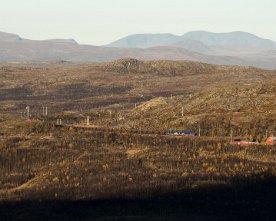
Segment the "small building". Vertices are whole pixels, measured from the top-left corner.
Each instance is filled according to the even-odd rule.
[[[266,144],[269,145],[276,145],[276,137],[268,137],[266,141]]]

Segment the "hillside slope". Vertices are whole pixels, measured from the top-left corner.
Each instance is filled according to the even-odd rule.
[[[230,129],[235,129],[235,134],[247,134],[250,130],[252,134],[264,133],[267,128],[271,133],[276,132],[276,80],[274,79],[253,84],[244,83],[230,84],[226,84],[222,85],[217,88],[210,89],[188,96],[177,96],[170,98],[156,98],[140,105],[129,113],[128,117],[129,121],[122,127],[147,128],[154,130],[166,130],[170,129],[187,130],[192,130],[197,132],[200,124],[202,134],[209,135],[213,134],[222,135],[229,135]],[[182,106],[183,108],[183,117],[182,114]]]
[[[98,107],[107,108],[117,104],[117,108],[128,108],[133,107],[135,103],[147,101],[155,97],[170,97],[171,95],[185,95],[198,92],[229,83],[230,84],[244,83],[251,84],[267,81],[271,81],[275,76],[275,71],[270,71],[247,67],[229,66],[219,66],[202,63],[177,61],[143,61],[132,59],[122,59],[113,62],[101,63],[94,63],[74,64],[66,62],[22,63],[6,63],[0,64],[0,111],[5,112],[22,112],[27,105],[31,106],[34,112],[41,112],[41,106],[47,104],[52,113],[61,112],[65,110],[73,111],[78,110],[90,110]]]

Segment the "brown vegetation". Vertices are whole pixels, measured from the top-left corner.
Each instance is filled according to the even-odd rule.
[[[135,200],[138,204],[132,207],[130,214],[140,214],[147,211],[148,200],[153,199],[156,205],[154,214],[171,214],[183,212],[183,208],[205,208],[204,214],[218,206],[222,215],[231,203],[231,213],[238,208],[250,209],[251,203],[269,217],[275,203],[275,189],[269,185],[276,177],[276,154],[275,146],[260,145],[244,147],[230,146],[230,129],[234,131],[234,136],[250,136],[264,142],[266,129],[270,133],[275,131],[276,101],[275,72],[242,67],[214,66],[200,63],[164,61],[152,62],[144,62],[131,59],[124,59],[112,63],[92,64],[3,64],[0,69],[0,202],[23,202],[31,199],[36,202],[50,200],[58,201],[109,200]],[[170,129],[197,131],[200,124],[202,137],[173,137],[164,135],[164,131]],[[19,115],[27,105],[31,106],[32,121],[28,121]],[[42,116],[42,107],[47,105],[49,109],[49,117]],[[268,199],[262,196],[252,194],[255,185]],[[232,193],[246,195],[246,201],[241,197],[235,202]],[[116,208],[112,215],[120,213],[123,208],[111,203]],[[90,117],[90,127],[85,126],[86,116]],[[56,125],[56,119],[62,119],[62,125]],[[142,205],[146,206],[138,212],[134,212]],[[99,208],[94,214],[103,214]],[[272,192],[267,195],[266,187]],[[226,202],[220,196],[227,197]],[[265,188],[259,183],[266,183]],[[166,209],[160,212],[160,208]]]
[[[41,105],[48,105],[50,113],[59,113],[63,111],[80,111],[106,107],[113,109],[114,108],[133,108],[135,103],[141,103],[156,97],[169,97],[172,95],[186,95],[220,85],[243,83],[241,84],[258,83],[271,80],[275,75],[276,72],[244,67],[217,66],[200,63],[186,62],[162,61],[153,61],[145,62],[132,59],[125,59],[110,63],[78,64],[56,63],[16,64],[8,63],[0,65],[0,112],[13,112],[18,113],[24,111],[25,106],[30,105],[34,115],[38,115],[41,110]]]
[[[20,130],[16,133],[7,129],[1,143],[1,198],[17,200],[38,199],[43,200],[56,198],[61,199],[95,199],[115,197],[147,198],[153,196],[157,190],[167,192],[173,189],[187,189],[200,187],[205,184],[212,185],[242,185],[242,182],[254,182],[260,177],[265,178],[276,175],[276,158],[275,148],[271,146],[239,147],[229,147],[227,139],[221,138],[214,139],[200,138],[173,138],[161,135],[151,135],[93,129],[94,130],[49,127],[48,131],[39,132],[39,123],[19,122],[14,126]],[[1,123],[1,128],[5,127],[10,121],[6,120]],[[25,131],[19,129],[24,125]]]

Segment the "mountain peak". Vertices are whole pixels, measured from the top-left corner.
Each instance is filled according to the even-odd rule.
[[[139,34],[131,35],[113,42],[110,44],[106,45],[106,47],[128,48],[145,48],[158,46],[162,46],[171,44],[171,42],[177,42],[179,38],[180,37],[169,33],[161,33],[159,34]]]
[[[268,49],[275,48],[276,50],[276,42],[274,42],[270,40],[259,37],[250,33],[241,31],[237,31],[226,33],[215,33],[204,31],[191,31],[193,32],[188,32],[180,37],[183,39],[189,39],[199,41],[206,45],[206,46],[227,47],[249,48],[253,48]]]

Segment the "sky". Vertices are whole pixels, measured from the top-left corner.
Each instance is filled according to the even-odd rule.
[[[18,34],[24,38],[40,40],[59,38],[72,38],[81,44],[103,45],[131,34],[146,33],[169,33],[181,35],[189,31],[204,30],[218,33],[222,32],[241,31],[245,31],[266,38],[276,41],[276,0],[179,0],[0,0],[0,31]]]

